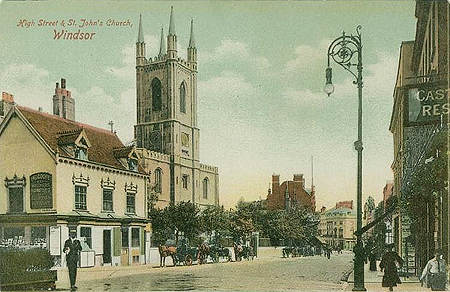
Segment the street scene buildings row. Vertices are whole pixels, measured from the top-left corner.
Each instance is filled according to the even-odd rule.
[[[449,5],[444,1],[416,1],[415,15],[417,19],[416,35],[414,40],[401,42],[397,78],[394,90],[394,102],[389,130],[393,133],[394,151],[394,158],[392,165],[394,180],[392,196],[386,200],[387,205],[398,204],[394,212],[386,218],[386,223],[393,231],[393,241],[398,252],[405,261],[405,272],[415,274],[420,272],[436,250],[442,249],[445,260],[449,260],[450,250],[448,246],[449,236],[448,160],[448,116],[449,104],[448,100],[449,84]]]
[[[146,59],[142,22],[140,18],[136,53],[137,123],[134,130],[135,142],[129,145],[124,145],[113,130],[109,131],[75,121],[75,99],[67,88],[65,79],[56,84],[53,100],[53,114],[16,105],[12,94],[3,93],[0,103],[0,178],[3,182],[0,188],[0,245],[5,246],[41,246],[47,248],[61,266],[65,265],[65,256],[62,250],[70,229],[76,229],[78,237],[84,240],[80,266],[145,264],[149,259],[149,251],[151,244],[151,224],[148,218],[148,208],[162,208],[173,202],[190,201],[200,206],[219,205],[218,168],[200,163],[199,158],[199,130],[197,126],[197,58],[192,23],[187,62],[177,57],[177,50],[174,15],[171,11],[167,50],[162,30],[159,56],[154,59]]]

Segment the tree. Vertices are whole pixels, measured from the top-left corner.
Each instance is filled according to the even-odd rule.
[[[176,243],[178,243],[179,236],[182,235],[189,240],[194,241],[197,237],[200,231],[198,218],[200,210],[196,205],[190,202],[180,202],[176,204],[171,204],[165,208],[166,215],[168,218],[170,228],[174,231]]]
[[[209,206],[200,212],[199,219],[199,226],[200,230],[210,236],[215,233],[216,237],[221,237],[219,236],[227,235],[229,232],[228,228],[229,224],[229,214],[225,211],[223,207],[213,206]]]

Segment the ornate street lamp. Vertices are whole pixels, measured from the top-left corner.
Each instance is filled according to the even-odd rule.
[[[355,78],[353,82],[358,87],[358,138],[354,145],[358,155],[357,164],[357,233],[357,241],[354,250],[355,257],[354,260],[354,286],[353,291],[366,291],[364,284],[364,249],[362,241],[362,233],[358,232],[362,229],[362,153],[363,149],[362,136],[362,89],[363,85],[362,72],[362,54],[361,31],[361,27],[359,24],[356,29],[356,35],[346,35],[345,32],[331,43],[328,49],[328,66],[326,70],[326,83],[324,89],[325,93],[329,96],[334,92],[334,87],[332,83],[332,70],[329,63],[331,59],[347,71],[351,73]],[[354,69],[356,66],[356,73]]]

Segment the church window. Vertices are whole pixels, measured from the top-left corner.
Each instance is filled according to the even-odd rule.
[[[183,175],[182,180],[182,185],[184,189],[188,189],[188,175]]]
[[[162,103],[161,84],[160,80],[158,78],[154,78],[151,84],[152,100],[152,107],[153,111],[160,111]]]
[[[206,199],[208,198],[208,189],[209,185],[208,187],[209,183],[208,178],[205,178],[203,181],[203,198]]]
[[[183,82],[180,87],[180,112],[185,113],[186,113],[186,92],[185,83]]]
[[[160,193],[162,192],[162,172],[159,168],[155,170],[155,192]]]

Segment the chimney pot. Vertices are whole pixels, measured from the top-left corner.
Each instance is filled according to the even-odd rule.
[[[64,89],[66,88],[66,79],[62,78],[61,81],[61,88]]]

